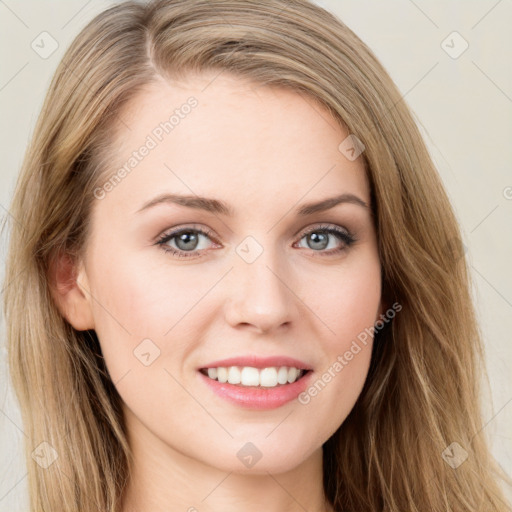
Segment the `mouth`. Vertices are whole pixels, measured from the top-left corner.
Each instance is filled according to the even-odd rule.
[[[224,400],[243,408],[255,410],[268,410],[277,408],[294,401],[300,393],[304,391],[314,376],[314,370],[308,363],[286,355],[263,356],[254,354],[247,354],[209,362],[197,367],[197,374],[209,390]]]
[[[290,366],[271,366],[262,368],[258,368],[249,366],[215,366],[217,367],[202,368],[198,371],[210,379],[221,383],[225,383],[244,388],[277,388],[287,386],[296,382],[304,378],[312,370]]]

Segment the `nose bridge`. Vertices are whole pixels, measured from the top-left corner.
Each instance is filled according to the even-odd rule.
[[[236,247],[234,257],[234,267],[230,277],[230,296],[226,313],[227,319],[233,326],[237,324],[250,324],[261,330],[268,331],[292,320],[294,316],[296,307],[294,294],[289,289],[289,274],[283,254],[279,254],[278,248],[260,242],[252,236],[248,236]]]

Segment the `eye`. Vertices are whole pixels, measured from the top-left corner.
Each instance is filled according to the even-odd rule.
[[[308,246],[307,248],[312,248],[316,253],[323,250],[327,256],[337,254],[345,250],[353,244],[356,240],[353,235],[346,230],[337,226],[321,225],[310,229],[302,235],[301,240],[305,239]],[[333,238],[338,240],[338,246],[336,246],[336,242],[330,243],[333,239]],[[331,249],[327,251],[324,251],[325,249]],[[341,241],[341,247],[339,244]]]
[[[194,227],[183,227],[181,228],[164,234],[157,240],[156,244],[160,246],[164,251],[169,252],[178,257],[188,257],[197,256],[197,251],[205,249],[204,244],[201,244],[202,238],[211,239],[214,235],[212,231]]]
[[[201,257],[201,252],[208,248],[208,242],[202,239],[211,240],[215,238],[214,233],[210,230],[192,226],[179,228],[163,234],[156,242],[164,251],[180,258],[189,257]],[[314,227],[303,233],[299,241],[306,239],[307,247],[326,256],[337,254],[345,250],[357,240],[346,230],[338,226],[324,225]],[[338,241],[338,246],[331,243],[334,239]]]

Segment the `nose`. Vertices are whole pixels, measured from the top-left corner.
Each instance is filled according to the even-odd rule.
[[[298,316],[298,297],[294,292],[290,274],[283,262],[279,263],[278,258],[273,255],[270,250],[266,250],[256,261],[249,263],[240,258],[236,261],[233,269],[229,274],[228,278],[227,297],[225,305],[225,317],[228,324],[235,328],[243,327],[262,333],[268,333],[290,325]]]

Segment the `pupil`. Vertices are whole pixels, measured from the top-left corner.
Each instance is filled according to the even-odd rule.
[[[310,236],[310,240],[315,244],[320,244],[311,248],[321,249],[324,249],[328,244],[328,239],[327,234],[323,233],[312,233]]]
[[[179,249],[186,250],[194,249],[197,244],[197,234],[190,232],[185,232],[178,236],[176,243]]]

